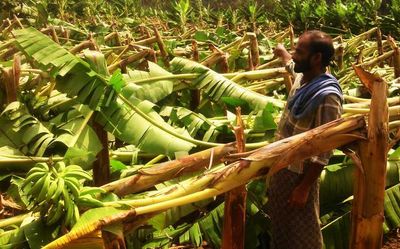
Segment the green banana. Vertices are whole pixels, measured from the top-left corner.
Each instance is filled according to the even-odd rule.
[[[64,202],[65,204],[66,213],[64,221],[64,224],[69,227],[72,223],[74,209],[74,205],[75,205],[73,201],[72,201],[66,188],[64,188],[63,191]]]
[[[102,188],[98,187],[93,187],[85,186],[81,188],[80,193],[81,196],[88,195],[92,195],[90,196],[94,195],[106,193],[107,191]]]
[[[43,167],[38,167],[38,166],[36,163],[35,166],[34,166],[28,171],[27,175],[29,175],[36,172],[41,172],[45,173],[49,171],[47,170]]]
[[[104,206],[104,203],[96,199],[89,195],[82,195],[76,200],[76,204],[79,206],[87,207],[91,208],[102,207]]]
[[[34,183],[44,176],[46,173],[47,172],[40,171],[38,172],[34,172],[30,174],[29,175],[29,171],[27,177],[25,178],[23,182],[22,187],[23,188],[29,183]]]
[[[59,200],[60,196],[63,191],[65,184],[65,182],[63,178],[58,178],[57,181],[57,188],[54,193],[51,197],[51,201],[52,199],[53,203],[55,203]]]
[[[79,210],[77,205],[74,205],[73,221],[72,225],[71,226],[73,225],[79,220],[80,216]]]
[[[63,176],[66,177],[73,177],[79,179],[83,179],[90,180],[92,179],[91,175],[83,170],[80,166],[76,165],[68,165],[63,172]]]
[[[27,192],[28,196],[35,197],[40,193],[43,187],[43,184],[47,177],[48,173],[47,173],[37,181],[34,184],[33,182],[31,189]]]
[[[47,174],[44,181],[43,182],[41,190],[38,195],[35,199],[35,202],[38,203],[42,202],[42,201],[46,200],[46,197],[49,192],[51,176],[51,174]]]
[[[64,213],[64,200],[60,200],[57,204],[53,204],[52,208],[49,210],[49,214],[46,219],[46,225],[51,225],[55,223],[61,218]]]
[[[58,161],[60,162],[57,162],[54,166],[57,171],[61,173],[62,172],[64,171],[66,166],[64,162],[62,161]]]
[[[51,179],[50,185],[48,191],[47,196],[46,194],[46,199],[47,201],[51,201],[54,194],[58,189],[58,180],[56,179]]]
[[[57,169],[53,166],[52,168],[51,166],[51,171],[53,175],[57,178],[58,178],[58,173]]]
[[[75,178],[74,178],[68,177],[70,178],[65,178],[65,184],[71,193],[74,197],[75,199],[79,197],[80,193],[79,188],[80,190],[80,185],[79,181]]]
[[[102,202],[92,197],[94,195],[107,192],[105,190],[95,187],[87,187],[83,188],[82,184],[84,180],[93,180],[90,174],[77,165],[67,165],[63,162],[58,162],[53,165],[49,165],[46,163],[38,163],[32,168],[31,168],[23,182],[23,187],[29,199],[28,210],[40,209],[41,215],[45,216],[47,226],[57,223],[62,217],[64,223],[68,228],[72,227],[80,217],[79,209],[77,203],[78,202],[87,207],[100,207],[105,205]],[[82,196],[81,189],[84,191]]]
[[[66,166],[64,170],[64,172],[77,171],[79,171],[86,172],[82,169],[83,168],[78,165],[71,164],[71,165]]]
[[[41,170],[47,172],[49,172],[49,168],[47,163],[36,163],[34,167],[35,168],[37,168],[37,170]]]
[[[64,174],[64,178],[74,178],[79,179],[92,180],[92,178],[89,174],[81,172],[69,172]]]

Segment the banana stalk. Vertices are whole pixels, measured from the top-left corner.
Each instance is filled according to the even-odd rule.
[[[115,71],[116,69],[121,67],[122,68],[127,66],[128,64],[141,59],[148,55],[149,54],[149,50],[144,50],[140,52],[132,55],[120,61],[118,61],[107,67],[108,71],[111,73]]]
[[[394,50],[393,58],[394,74],[395,78],[396,78],[400,77],[400,50],[397,46]]]
[[[352,212],[352,228],[351,233],[350,248],[359,249],[376,249],[381,248],[382,244],[384,213],[384,205],[385,185],[387,162],[388,134],[388,123],[389,117],[387,99],[387,83],[379,77],[373,75],[363,70],[362,68],[354,67],[355,71],[363,84],[368,88],[372,95],[371,108],[368,121],[368,141],[360,141],[359,146],[359,154],[362,165],[356,172],[356,176],[354,188],[354,198]]]
[[[339,42],[338,40],[339,45],[335,51],[336,53],[337,63],[339,70],[342,70],[343,68],[344,49],[342,36],[339,36]]]
[[[246,186],[242,185],[230,191],[225,193],[224,217],[222,241],[221,249],[244,249],[244,243],[246,212],[246,203],[247,193]],[[236,107],[237,125],[233,127],[234,132],[236,137],[238,153],[242,153],[245,152],[245,143],[244,124],[241,115],[241,111],[240,107]]]
[[[397,121],[393,121],[389,123],[389,130],[391,130],[391,131],[399,128],[400,126],[400,122],[398,119]]]
[[[84,41],[78,44],[69,50],[70,53],[75,54],[83,50],[84,49],[89,48],[93,50],[95,50],[95,45],[93,41],[94,40],[88,40]]]
[[[152,37],[138,41],[132,43],[135,45],[147,45],[152,44],[156,42],[157,42],[157,37],[153,36],[155,37]]]
[[[253,68],[255,68],[260,64],[259,51],[257,39],[256,34],[252,33],[247,33],[248,38],[249,36],[250,44],[250,50],[251,60],[252,58],[251,62],[248,63],[251,64]]]
[[[287,74],[287,70],[283,67],[279,67],[281,68],[266,69],[251,71],[244,72],[240,73],[235,73],[225,74],[223,75],[227,78],[231,78],[231,80],[236,82],[241,79],[254,80],[264,79],[266,78],[270,79],[274,78],[281,77]]]
[[[393,56],[394,52],[395,51],[390,51],[383,54],[382,55],[367,61],[359,64],[356,66],[360,66],[364,68],[371,68],[380,63],[386,60],[392,56]]]
[[[383,51],[382,34],[380,28],[378,27],[376,32],[376,36],[377,44],[378,54],[379,56],[383,55]],[[384,67],[384,63],[382,60],[379,64],[379,67]]]
[[[254,83],[247,86],[244,86],[248,89],[254,91],[261,91],[268,92],[273,89],[278,87],[285,83],[283,78],[278,78],[276,79],[268,80],[257,82]]]
[[[261,65],[256,68],[258,70],[270,68],[272,68],[279,65],[280,67],[282,63],[279,58],[277,58],[273,60],[268,62]]]
[[[293,25],[290,25],[289,28],[289,32],[290,44],[290,48],[293,52],[295,49],[295,36],[293,28]]]
[[[33,165],[34,165],[39,162],[47,162],[51,161],[55,162],[64,160],[63,159],[63,157],[39,157],[19,156],[7,155],[1,154],[0,157],[0,172],[4,172],[23,171],[27,171],[31,169]]]
[[[355,50],[363,41],[367,40],[370,36],[371,35],[376,32],[377,28],[378,27],[375,27],[371,29],[348,40],[346,45],[345,54],[347,54],[347,53]]]
[[[239,79],[256,80],[268,78],[269,79],[273,78],[277,78],[286,74],[287,74],[286,68],[280,67],[278,68],[266,69],[251,71],[243,72],[227,73],[221,74],[225,77],[234,81]],[[197,73],[187,73],[183,74],[178,74],[162,76],[153,77],[136,81],[132,81],[132,83],[137,84],[142,84],[150,82],[158,81],[163,80],[192,80],[197,78],[201,74]]]
[[[157,39],[157,43],[161,53],[162,59],[163,57],[164,64],[168,67],[169,67],[169,63],[168,54],[166,48],[166,47],[162,38],[156,26],[153,27],[153,28],[155,36]]]
[[[234,144],[232,143],[226,145],[215,147],[178,159],[155,165],[149,168],[140,170],[137,174],[123,179],[112,182],[102,186],[103,189],[109,192],[113,192],[119,196],[123,196],[131,193],[135,193],[149,188],[160,182],[166,181],[184,174],[197,171],[208,168],[220,162],[221,158],[236,150]]]
[[[368,108],[355,108],[343,107],[343,109],[344,113],[359,114],[365,114],[370,113],[370,109]],[[388,108],[389,112],[389,116],[395,116],[400,115],[400,106],[392,106]]]
[[[23,220],[29,217],[37,215],[36,216],[39,214],[35,214],[35,215],[30,212],[31,213],[22,214],[15,216],[9,218],[3,219],[0,220],[0,228],[5,228],[11,225],[13,225],[17,226],[23,222]]]

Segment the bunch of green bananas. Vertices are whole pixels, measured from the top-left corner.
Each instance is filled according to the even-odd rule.
[[[46,163],[37,163],[27,174],[27,176],[22,185],[22,189],[28,198],[28,209],[32,211],[40,211],[41,215],[46,221],[46,225],[52,225],[64,217],[64,223],[67,227],[71,227],[79,218],[79,209],[75,202],[80,197],[80,190],[83,186],[83,181],[92,179],[91,175],[85,171],[78,165],[70,165],[66,166],[64,162],[58,162],[50,166]]]

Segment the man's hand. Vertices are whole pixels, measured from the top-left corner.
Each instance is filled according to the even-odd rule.
[[[305,169],[304,176],[300,183],[295,187],[288,200],[289,206],[294,207],[301,208],[305,207],[305,205],[308,199],[310,190],[313,185],[320,175],[324,167],[325,166],[321,164],[316,162],[309,162],[307,167]]]
[[[296,186],[292,192],[289,198],[288,203],[290,207],[295,208],[304,208],[308,199],[309,194],[310,190],[310,187],[305,186],[301,184],[297,186]]]
[[[290,53],[287,51],[283,45],[284,44],[279,43],[275,48],[273,51],[275,57],[277,57],[281,59],[284,64],[286,64],[290,61],[292,57]]]

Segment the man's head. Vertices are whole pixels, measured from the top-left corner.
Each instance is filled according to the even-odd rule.
[[[334,54],[334,49],[331,37],[325,33],[317,30],[313,30],[305,32],[301,35],[297,44],[295,52],[293,55],[293,59],[295,63],[294,71],[300,73],[304,73],[311,70],[324,70],[330,63],[333,58]]]

